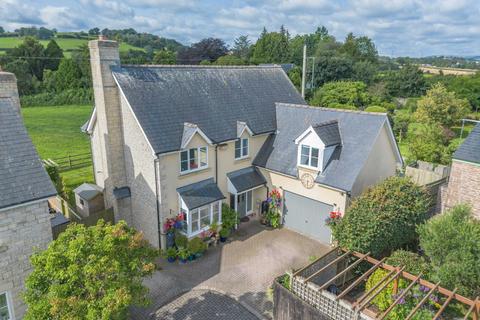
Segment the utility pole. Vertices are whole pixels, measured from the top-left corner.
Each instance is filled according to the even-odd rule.
[[[312,70],[311,81],[310,88],[313,92],[314,86],[314,80],[315,64],[315,57],[312,57]]]
[[[301,93],[301,94],[304,99],[305,97],[305,90],[306,72],[306,54],[307,48],[306,44],[304,44],[303,51],[303,58],[302,75]]]

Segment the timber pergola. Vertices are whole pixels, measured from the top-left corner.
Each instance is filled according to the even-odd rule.
[[[417,304],[410,312],[406,320],[412,319],[416,313],[427,301],[431,295],[435,292],[443,296],[445,300],[434,316],[433,320],[439,319],[449,304],[454,300],[466,306],[468,310],[462,319],[467,319],[480,320],[480,297],[472,300],[457,293],[457,287],[452,291],[440,286],[440,282],[435,284],[421,278],[423,274],[415,275],[411,274],[405,271],[405,266],[396,267],[385,263],[386,258],[378,260],[370,256],[370,253],[364,254],[357,252],[336,248],[331,250],[305,267],[300,269],[293,273],[293,277],[298,275],[307,268],[322,260],[323,258],[337,250],[338,256],[320,269],[303,280],[307,283],[321,274],[329,268],[343,261],[344,263],[357,258],[354,262],[346,265],[344,269],[329,279],[318,288],[323,291],[341,277],[345,277],[353,268],[363,262],[370,263],[372,266],[338,294],[335,296],[337,301],[343,298],[354,289],[368,278],[374,272],[379,269],[388,271],[384,277],[376,284],[353,302],[352,306],[356,311],[363,312],[367,315],[376,319],[381,320],[385,319],[394,308],[416,285],[421,285],[429,289]],[[401,278],[410,281],[409,285],[397,296],[395,300],[385,311],[378,314],[367,308],[378,294],[379,294],[389,285],[393,283],[393,293],[397,295],[399,280]]]

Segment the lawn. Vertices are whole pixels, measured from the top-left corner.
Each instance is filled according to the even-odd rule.
[[[86,39],[81,39],[59,38],[54,39],[57,43],[64,51],[68,50],[69,51],[76,49],[83,44],[85,44],[90,40]],[[0,53],[4,52],[6,49],[10,49],[15,47],[19,45],[24,39],[20,37],[0,37]],[[143,48],[135,47],[128,44],[122,42],[120,45],[120,51],[127,51],[130,49],[143,50]],[[40,42],[46,47],[49,41],[50,40],[41,40]],[[63,52],[68,56],[69,56],[69,52]]]
[[[50,158],[52,159],[64,157],[70,155],[89,153],[91,152],[88,136],[80,131],[80,127],[87,121],[91,113],[92,107],[88,105],[73,105],[71,106],[56,106],[23,108],[22,111],[24,121],[30,136],[41,158],[44,159]],[[84,182],[93,182],[93,170],[91,166],[65,171],[61,173],[68,188],[74,188]]]

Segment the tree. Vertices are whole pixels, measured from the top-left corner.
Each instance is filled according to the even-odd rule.
[[[81,76],[81,71],[77,64],[73,60],[68,58],[61,59],[61,61],[57,71],[55,73],[55,82],[57,91],[63,91],[63,90],[80,88],[82,87]]]
[[[94,35],[96,36],[100,34],[100,29],[97,27],[93,27],[95,28],[91,28],[88,32],[89,35]]]
[[[224,41],[220,39],[216,38],[207,38],[191,45],[191,47],[181,50],[178,54],[178,62],[185,64],[197,64],[203,60],[214,61],[220,57],[227,54],[228,49]]]
[[[417,109],[414,115],[417,120],[424,123],[441,125],[443,127],[447,128],[452,126],[469,113],[469,102],[465,99],[458,99],[454,92],[449,92],[442,84],[438,83],[428,90],[425,96],[418,100],[417,105]]]
[[[249,59],[252,45],[251,42],[246,35],[242,35],[235,39],[234,40],[234,45],[232,49],[234,55],[239,58],[244,60],[248,60]]]
[[[90,59],[90,52],[87,44],[82,44],[84,45],[79,46],[77,50],[73,51],[71,55],[71,59],[73,60],[80,70],[81,74],[80,79],[81,87],[87,88],[91,88],[92,84],[91,74]]]
[[[342,56],[337,56],[323,55],[315,59],[314,87],[319,87],[328,82],[343,80],[348,80],[353,78],[354,72],[353,68],[354,64],[351,58],[346,57]]]
[[[378,60],[378,53],[374,43],[371,39],[365,36],[359,37],[354,36],[352,33],[349,33],[346,38],[344,43],[340,49],[340,52],[345,54],[351,57],[355,62],[363,61],[367,61],[371,63],[376,63]]]
[[[441,215],[437,215],[418,228],[420,239],[420,245],[429,259],[431,266],[431,276],[433,281],[442,281],[442,286],[452,289],[457,287],[460,294],[466,295],[471,297],[480,296],[480,269],[478,264],[480,260],[480,222],[472,217],[471,208],[466,205],[458,205]]]
[[[44,62],[45,64],[44,55],[44,48],[42,44],[36,39],[32,37],[28,36],[24,40],[20,45],[14,48],[10,51],[9,55],[15,58],[23,59],[27,62],[30,74],[36,78],[41,81],[43,76]]]
[[[252,61],[257,64],[262,63],[284,63],[289,62],[290,55],[289,50],[289,44],[288,33],[283,27],[279,32],[267,32],[262,34],[253,47]]]
[[[0,28],[0,34],[6,33],[5,32],[5,31],[3,27],[1,25]]]
[[[420,96],[424,94],[427,88],[427,84],[422,72],[414,65],[404,65],[400,70],[387,73],[385,79],[387,87],[389,91],[390,95],[397,97],[413,97]]]
[[[172,51],[166,50],[159,50],[155,55],[153,59],[153,63],[155,64],[172,65],[176,64],[176,53]]]
[[[120,58],[123,64],[147,64],[151,63],[153,54],[143,50],[130,49],[127,51],[120,52]]]
[[[7,63],[4,67],[5,71],[9,72],[14,73],[17,79],[17,83],[19,94],[22,95],[30,94],[34,92],[34,83],[33,78],[30,72],[30,67],[27,61],[23,59],[17,59]]]
[[[354,199],[343,217],[334,223],[330,223],[334,237],[338,242],[339,246],[365,253],[369,252],[376,257],[383,257],[395,250],[414,244],[417,238],[416,226],[426,220],[430,201],[428,193],[422,188],[413,183],[409,178],[391,177],[381,183],[367,190],[360,196]]]
[[[49,42],[46,49],[45,48],[44,54],[47,59],[45,61],[45,69],[53,70],[53,71],[57,70],[60,63],[60,60],[64,57],[63,52],[63,51],[58,45],[56,41],[52,39]]]
[[[363,82],[353,81],[337,81],[327,83],[317,90],[310,102],[310,104],[325,107],[332,107],[340,105],[354,106],[356,108],[360,108],[362,109],[371,103],[371,98],[367,91],[367,87]]]
[[[436,124],[421,124],[414,127],[413,130],[409,130],[408,139],[408,148],[413,160],[417,161],[418,160],[440,164],[449,164],[451,161],[451,155],[455,150],[456,144],[449,144],[453,137],[452,132]]]
[[[25,319],[127,319],[129,305],[144,305],[147,301],[146,294],[149,290],[142,285],[142,278],[152,274],[155,269],[154,260],[158,252],[149,246],[142,234],[129,227],[122,221],[114,225],[108,224],[100,220],[96,226],[88,227],[78,224],[73,224],[55,240],[51,243],[46,250],[35,254],[31,258],[33,271],[26,280],[26,291],[24,297],[28,307]]]
[[[219,65],[246,65],[246,62],[240,58],[236,56],[232,55],[224,55],[226,56],[219,57],[214,63],[214,64]]]

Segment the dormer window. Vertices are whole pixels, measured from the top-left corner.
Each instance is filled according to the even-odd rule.
[[[248,138],[243,138],[241,139],[237,139],[235,142],[235,159],[242,159],[248,157],[249,151],[249,142]]]
[[[304,166],[311,167],[315,168],[316,170],[318,168],[319,158],[319,149],[317,148],[302,144],[301,147],[300,164]]]
[[[192,148],[180,152],[180,169],[181,173],[185,173],[194,171],[199,170],[208,166],[208,157],[207,155],[208,149],[207,145],[202,147]]]

